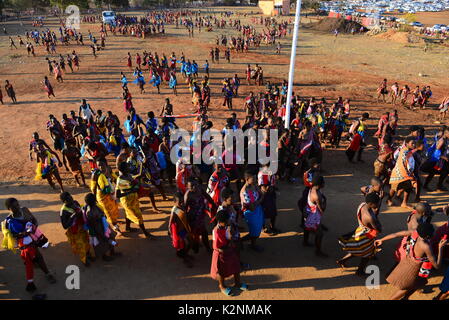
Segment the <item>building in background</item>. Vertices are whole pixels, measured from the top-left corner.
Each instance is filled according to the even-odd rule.
[[[289,15],[290,13],[290,0],[263,0],[258,2],[259,7],[262,11],[264,15],[270,16]]]

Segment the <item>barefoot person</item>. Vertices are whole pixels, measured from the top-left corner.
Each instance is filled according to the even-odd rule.
[[[264,221],[264,216],[263,209],[261,205],[265,194],[257,188],[256,179],[252,172],[246,171],[244,176],[245,178],[245,183],[240,192],[240,197],[243,214],[249,229],[249,233],[242,238],[241,241],[250,240],[252,249],[259,252],[264,250],[255,243],[259,237],[263,227]]]
[[[449,139],[449,127],[444,127],[442,134],[439,138],[435,145],[435,149],[432,155],[430,155],[426,162],[424,162],[422,170],[429,173],[424,183],[423,188],[429,191],[429,185],[435,175],[439,173],[439,177],[437,185],[437,190],[442,191],[447,191],[447,188],[442,184],[445,180],[449,173],[449,160],[447,155]]]
[[[93,193],[88,193],[85,197],[86,204],[83,208],[83,212],[86,218],[86,223],[89,234],[89,241],[94,249],[96,257],[100,257],[101,256],[104,261],[109,261],[113,260],[115,256],[120,256],[121,254],[115,251],[115,247],[117,244],[115,240],[116,233],[112,229],[106,219],[104,212],[97,206],[96,197]]]
[[[49,271],[43,257],[38,248],[40,244],[34,240],[33,234],[30,233],[30,228],[26,226],[33,226],[32,230],[36,230],[38,224],[37,220],[27,207],[20,207],[18,200],[14,198],[9,198],[5,200],[5,208],[11,212],[2,223],[2,230],[5,239],[10,239],[9,243],[17,243],[7,249],[16,250],[17,245],[20,249],[20,255],[23,260],[25,265],[27,282],[26,291],[32,292],[37,289],[34,283],[34,263],[45,273],[47,280],[51,283],[55,283],[56,281],[53,275]]]
[[[440,269],[442,261],[442,250],[447,244],[447,240],[441,240],[438,246],[438,253],[436,258],[430,244],[430,240],[434,232],[434,228],[432,224],[428,223],[421,223],[416,230],[410,230],[394,233],[386,236],[376,241],[375,244],[378,248],[386,241],[392,239],[405,236],[409,237],[405,256],[387,278],[387,282],[396,287],[397,291],[391,296],[390,300],[408,300],[411,295],[417,290],[424,287],[427,283],[427,279],[432,268]]]
[[[239,289],[243,291],[248,290],[248,286],[240,281],[240,260],[236,246],[232,239],[231,227],[229,224],[229,215],[227,211],[219,211],[216,216],[217,226],[212,230],[213,246],[213,251],[210,274],[212,278],[218,280],[220,291],[227,296],[231,296],[233,292],[230,287],[226,287],[224,282],[227,277],[234,276],[234,288]]]
[[[5,80],[5,89],[6,93],[8,96],[12,101],[15,105],[17,102],[16,95],[14,89],[12,85],[9,81],[10,80]]]
[[[177,256],[182,259],[185,265],[190,268],[193,266],[192,261],[192,256],[189,255],[188,252],[190,248],[191,240],[191,231],[190,226],[187,220],[187,216],[185,210],[184,201],[184,197],[182,193],[176,192],[173,199],[174,201],[174,206],[172,207],[170,219],[168,224],[169,228],[168,232],[172,240],[172,244],[176,251]]]
[[[386,100],[386,97],[388,93],[387,86],[387,79],[384,79],[380,84],[377,90],[378,95],[377,96],[377,102],[380,102],[380,97],[382,96],[383,101],[385,104]]]
[[[45,76],[44,79],[43,83],[44,85],[44,89],[46,92],[49,99],[50,99],[51,96],[55,97],[54,91],[52,86],[47,76]]]
[[[276,175],[271,172],[269,168],[270,163],[266,163],[268,164],[263,165],[258,174],[258,185],[261,190],[265,195],[263,200],[261,204],[264,209],[264,219],[269,221],[267,226],[264,229],[264,233],[271,235],[277,234],[281,231],[276,228],[277,208],[276,181]]]
[[[366,275],[365,270],[369,260],[371,258],[375,255],[375,249],[374,242],[377,234],[381,232],[382,228],[375,211],[380,201],[379,196],[375,193],[370,193],[365,197],[365,201],[358,207],[357,214],[358,226],[356,230],[340,237],[339,242],[343,250],[349,253],[337,261],[337,264],[345,269],[347,261],[354,257],[362,257],[356,273],[356,275],[362,276]]]
[[[119,166],[119,176],[117,180],[117,184],[115,194],[116,199],[120,199],[121,204],[125,210],[126,218],[126,231],[131,232],[132,230],[130,226],[132,222],[138,225],[142,231],[145,237],[149,238],[154,239],[154,236],[149,233],[145,228],[138,198],[139,185],[137,180],[136,180],[131,176],[128,163],[122,161]]]
[[[66,140],[66,147],[62,151],[63,159],[63,163],[67,171],[70,171],[75,179],[77,186],[81,186],[79,179],[80,177],[83,186],[86,186],[84,175],[82,168],[82,165],[80,160],[81,156],[80,150],[76,146],[75,140]]]
[[[118,203],[116,201],[113,195],[113,185],[105,174],[106,170],[107,171],[103,163],[98,163],[99,169],[94,170],[92,174],[91,183],[90,189],[92,193],[96,195],[97,203],[102,210],[106,216],[108,221],[112,226],[115,232],[121,234],[118,223],[119,211]]]
[[[93,259],[90,255],[90,250],[89,237],[88,233],[84,228],[85,223],[86,223],[81,207],[77,201],[75,201],[69,192],[64,192],[60,194],[60,199],[63,203],[60,213],[61,224],[66,231],[65,233],[74,254],[78,255],[81,261],[85,266],[89,266]]]
[[[415,138],[410,136],[405,139],[405,145],[401,150],[398,157],[396,164],[392,171],[389,183],[390,183],[391,187],[387,202],[389,206],[393,206],[393,198],[398,191],[403,190],[403,199],[400,207],[410,208],[407,203],[410,194],[416,186],[416,179],[414,175],[415,163],[412,150],[415,148]]]
[[[305,210],[304,237],[303,246],[309,246],[309,239],[310,233],[315,233],[315,251],[316,255],[325,257],[326,255],[322,252],[321,247],[323,235],[323,230],[321,222],[322,216],[326,208],[326,197],[322,194],[322,190],[324,186],[324,178],[319,175],[314,175],[312,182],[312,186],[308,194]]]
[[[42,179],[46,179],[51,187],[55,190],[55,185],[52,180],[52,177],[54,177],[59,185],[62,193],[64,190],[58,168],[58,166],[61,167],[63,165],[58,156],[55,152],[45,148],[44,144],[39,144],[38,146],[37,163],[38,161],[36,172],[36,179],[38,180]]]
[[[412,231],[417,230],[418,226],[423,223],[431,223],[433,213],[431,207],[427,202],[421,202],[416,205],[414,209],[409,215],[406,220],[407,224],[407,230]],[[406,255],[406,250],[409,239],[409,236],[404,236],[398,245],[394,253],[395,263],[393,267],[388,274],[389,275],[399,263]]]
[[[200,237],[208,253],[212,253],[208,237],[208,233],[205,224],[206,214],[208,202],[214,208],[216,206],[212,198],[200,186],[196,178],[190,177],[187,183],[187,189],[184,198],[187,216],[192,234],[192,248],[195,253],[198,253],[199,249]]]

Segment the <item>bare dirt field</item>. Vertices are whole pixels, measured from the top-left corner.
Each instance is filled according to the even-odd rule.
[[[50,113],[60,118],[63,113],[78,109],[80,99],[87,98],[94,109],[111,110],[124,120],[120,83],[120,71],[126,72],[129,79],[133,77],[126,67],[126,54],[147,51],[169,54],[174,51],[203,65],[216,36],[222,33],[238,35],[236,31],[230,28],[199,33],[195,29],[195,39],[189,39],[186,29],[168,25],[165,36],[142,39],[123,36],[108,36],[105,49],[94,60],[89,47],[72,45],[56,49],[65,55],[75,49],[80,54],[81,66],[78,72],[64,74],[64,83],[58,84],[51,78],[57,98],[48,100],[42,86],[43,77],[48,74],[45,49],[36,47],[37,58],[27,57],[25,48],[9,49],[8,35],[0,36],[0,83],[7,79],[13,83],[19,103],[14,105],[4,96],[5,105],[0,106],[0,145],[3,152],[0,158],[0,221],[7,216],[4,199],[14,196],[37,216],[43,231],[53,244],[42,253],[59,281],[53,285],[47,284],[43,275],[37,269],[36,286],[51,299],[336,299],[387,299],[394,290],[382,278],[380,289],[368,290],[363,279],[353,275],[357,261],[352,262],[354,267],[344,271],[336,266],[335,260],[343,255],[336,238],[356,227],[356,209],[363,199],[358,190],[369,182],[376,153],[372,146],[364,154],[365,164],[348,164],[343,149],[325,150],[323,164],[328,204],[324,222],[331,229],[325,235],[323,248],[331,257],[323,259],[315,257],[313,249],[302,247],[297,202],[303,190],[303,185],[280,184],[278,227],[283,233],[272,237],[262,236],[260,243],[266,250],[262,253],[254,253],[247,249],[242,252],[242,260],[251,264],[251,269],[241,276],[252,288],[235,298],[227,298],[218,291],[217,283],[209,277],[210,257],[202,248],[196,257],[194,269],[187,269],[176,257],[166,230],[172,201],[163,202],[158,195],[159,206],[166,214],[154,214],[145,200],[143,204],[145,223],[157,237],[157,241],[149,241],[138,235],[118,238],[122,257],[110,263],[97,261],[89,268],[81,267],[81,289],[69,291],[64,287],[66,265],[81,264],[71,251],[59,220],[60,196],[46,184],[33,182],[35,163],[28,160],[28,143],[35,130],[47,141],[51,140],[44,127]],[[449,63],[448,49],[436,47],[424,52],[422,45],[407,45],[367,36],[339,35],[337,39],[330,34],[318,33],[302,27],[299,38],[294,91],[305,97],[313,96],[335,101],[339,96],[352,99],[355,109],[353,117],[369,111],[371,130],[377,123],[377,118],[386,111],[394,109],[391,105],[375,103],[376,88],[383,78],[413,87],[417,85],[431,85],[434,95],[431,100],[432,109],[436,109],[442,98],[449,93],[448,67]],[[282,55],[276,55],[274,47],[251,48],[249,54],[233,54],[230,63],[211,64],[212,99],[210,117],[216,127],[222,128],[229,113],[221,104],[221,79],[237,74],[245,80],[245,65],[258,63],[263,66],[266,79],[278,83],[287,78],[291,38],[282,41]],[[151,110],[159,113],[165,97],[170,97],[176,114],[193,112],[187,85],[180,84],[177,98],[163,85],[160,95],[148,84],[146,94],[140,95],[136,85],[130,84],[137,113],[144,114]],[[0,299],[30,299],[25,290],[24,267],[19,255],[0,250]],[[413,111],[399,108],[400,134],[406,134],[405,129],[414,124],[424,125],[430,135],[435,132],[436,110]],[[383,206],[381,220],[386,234],[404,229],[408,212],[396,207],[390,208]],[[392,252],[397,243],[390,240],[372,264],[378,265],[383,276],[393,264]],[[425,293],[417,293],[411,299],[432,299],[442,278],[441,272],[435,272]],[[249,86],[242,81],[241,96],[233,102],[239,117],[243,121],[243,97],[251,91],[260,92],[263,87]],[[87,190],[76,187],[70,173],[60,170],[67,188],[81,203]],[[424,193],[424,198],[437,208],[448,203],[448,193]],[[10,34],[16,35],[32,29],[28,22],[4,24]],[[99,25],[81,24],[82,32],[86,37],[88,29],[98,35]],[[190,130],[191,119],[178,122]],[[441,214],[434,217],[437,226],[445,219]],[[53,20],[50,25],[56,32],[57,23]],[[234,11],[246,10],[238,8],[227,9]]]
[[[415,14],[416,16],[417,21],[421,22],[422,23],[426,26],[432,26],[436,24],[449,24],[449,11],[445,10],[447,11],[435,12],[419,12]]]

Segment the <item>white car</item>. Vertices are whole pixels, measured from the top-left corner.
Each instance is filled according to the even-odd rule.
[[[413,22],[409,24],[412,26],[417,27],[421,27],[424,25],[422,23],[418,22]]]

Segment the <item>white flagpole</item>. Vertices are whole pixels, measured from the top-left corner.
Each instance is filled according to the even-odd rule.
[[[290,64],[288,84],[288,88],[286,104],[286,112],[284,120],[285,122],[285,129],[289,129],[290,125],[289,121],[290,117],[291,105],[292,94],[294,78],[294,73],[296,53],[297,43],[298,32],[300,20],[300,15],[302,0],[297,0],[296,7],[295,20],[292,41],[291,57]]]

